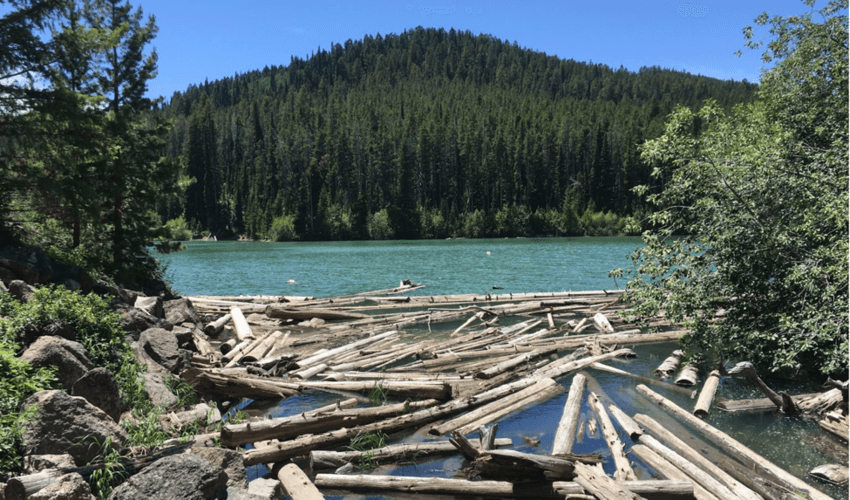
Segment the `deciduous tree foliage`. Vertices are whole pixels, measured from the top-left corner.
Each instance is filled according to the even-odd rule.
[[[666,180],[664,190],[647,198],[661,209],[650,217],[657,227],[643,235],[647,246],[634,253],[629,296],[640,314],[651,315],[662,309],[671,320],[685,320],[694,331],[684,339],[690,350],[750,361],[771,372],[826,374],[846,373],[848,349],[848,1],[833,1],[819,13],[785,18],[762,16],[755,21],[768,25],[773,36],[764,58],[777,64],[765,72],[757,100],[725,112],[712,100],[697,112],[679,107],[670,115],[663,135],[642,145],[642,156],[654,165],[653,178]],[[757,47],[748,28],[749,46]]]
[[[369,36],[316,52],[307,60],[293,58],[287,66],[275,66],[195,86],[175,94],[160,113],[176,122],[168,140],[168,156],[181,157],[194,139],[191,130],[196,116],[211,116],[216,142],[215,159],[191,167],[196,183],[184,205],[187,221],[222,236],[227,232],[269,238],[273,219],[292,216],[297,236],[308,239],[346,239],[373,236],[402,238],[547,234],[581,234],[587,230],[621,232],[623,217],[644,210],[644,202],[628,189],[649,180],[650,169],[640,158],[636,145],[661,133],[664,119],[676,103],[692,107],[711,97],[725,107],[752,99],[754,84],[724,81],[652,67],[633,72],[549,56],[489,36],[451,30],[415,28],[400,34]],[[222,181],[216,197],[199,196],[209,172]],[[168,220],[181,215],[181,206],[162,213]],[[514,224],[520,214],[527,222],[518,228]],[[590,218],[598,212],[610,212],[609,217]],[[223,214],[215,222],[203,214]]]

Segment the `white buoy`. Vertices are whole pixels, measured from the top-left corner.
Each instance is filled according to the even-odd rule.
[[[492,252],[488,251],[487,250],[486,255],[490,256],[492,254],[490,253]]]

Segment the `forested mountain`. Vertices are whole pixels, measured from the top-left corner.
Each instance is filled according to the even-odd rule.
[[[398,35],[370,36],[322,50],[306,60],[293,58],[288,66],[275,66],[196,86],[175,95],[158,112],[174,121],[167,145],[168,156],[183,159],[187,175],[195,179],[182,203],[160,208],[166,220],[183,215],[190,227],[222,236],[232,234],[275,239],[315,239],[400,238],[542,234],[587,234],[621,230],[621,216],[643,213],[642,200],[629,190],[636,185],[650,183],[650,168],[640,160],[637,145],[661,134],[666,115],[678,104],[695,107],[711,98],[724,107],[753,99],[755,84],[725,81],[654,67],[635,72],[549,56],[482,34],[419,28]]]

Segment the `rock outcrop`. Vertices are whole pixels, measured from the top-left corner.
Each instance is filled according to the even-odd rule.
[[[190,322],[195,324],[199,324],[200,320],[197,315],[191,302],[188,298],[181,298],[179,299],[165,301],[163,305],[165,312],[165,319],[169,322],[176,325],[186,322]]]
[[[153,498],[167,498],[171,498],[187,500],[215,500],[226,491],[227,475],[223,470],[200,457],[190,454],[183,454],[164,458],[147,467],[114,490],[107,498],[111,500],[149,500]]]
[[[206,460],[216,467],[223,469],[227,476],[227,480],[226,485],[228,489],[233,488],[239,490],[247,491],[248,487],[248,483],[246,469],[244,465],[242,453],[230,449],[215,447],[194,447],[187,450],[186,453],[198,456]]]
[[[85,348],[79,343],[55,336],[41,336],[21,355],[21,359],[30,363],[33,367],[38,368],[49,366],[58,366],[57,377],[65,389],[70,391],[76,382],[94,367],[87,355]]]
[[[101,452],[101,446],[110,439],[115,447],[120,448],[126,442],[127,436],[123,428],[104,412],[81,397],[76,397],[58,390],[49,390],[36,393],[28,398],[22,406],[26,409],[34,405],[38,405],[38,416],[24,425],[23,440],[26,454],[70,454],[77,466],[83,466],[96,458]]]
[[[174,333],[160,328],[151,328],[141,333],[139,338],[138,345],[151,359],[171,372],[177,373],[188,365],[191,355],[188,351],[183,350],[179,348],[177,338]]]
[[[71,395],[82,397],[95,406],[101,409],[115,421],[119,422],[121,415],[126,408],[122,402],[119,387],[114,377],[111,372],[105,368],[100,367],[89,371],[75,382],[71,390]]]

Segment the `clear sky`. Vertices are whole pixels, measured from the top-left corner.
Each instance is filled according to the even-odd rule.
[[[397,33],[417,26],[464,30],[492,35],[524,47],[563,58],[637,70],[642,66],[659,66],[724,79],[758,81],[761,67],[761,51],[744,51],[739,59],[734,52],[745,47],[741,28],[753,24],[753,19],[766,9],[770,14],[791,15],[809,11],[801,0],[706,0],[693,2],[651,1],[433,0],[294,1],[290,0],[132,0],[148,14],[155,14],[160,31],[154,43],[159,57],[159,75],[149,86],[149,96],[171,96],[174,91],[184,91],[188,86],[262,68],[267,65],[289,65],[291,56],[308,57],[320,47],[327,50],[331,44],[360,39],[365,35]]]

